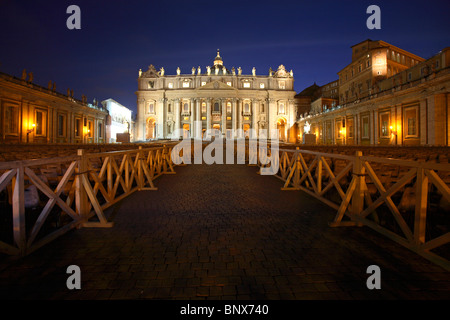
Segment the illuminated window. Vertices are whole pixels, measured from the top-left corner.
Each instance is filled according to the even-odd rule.
[[[361,117],[362,126],[361,127],[361,138],[364,139],[369,139],[369,116],[365,116]]]
[[[82,120],[80,118],[76,118],[78,119],[75,119],[75,137],[81,137],[82,135]]]
[[[203,81],[201,82],[201,86],[203,86],[207,83],[204,81]]]
[[[347,134],[348,138],[353,138],[353,119],[347,119]]]
[[[342,127],[342,123],[341,121],[337,121],[336,124],[336,133],[337,139],[341,139],[342,138],[341,131]]]
[[[250,83],[248,82],[244,82],[243,85],[244,88],[250,88]]]
[[[232,83],[231,82],[227,82],[228,87],[229,86],[232,86]]]
[[[279,89],[285,89],[285,82],[284,81],[280,81],[279,84]]]
[[[4,125],[5,123],[4,129],[6,134],[18,134],[18,130],[19,126],[18,127],[19,119],[19,112],[18,107],[14,106],[6,106],[5,109],[5,116]]]
[[[173,88],[173,83],[168,83],[168,88]]]
[[[389,113],[387,112],[383,112],[385,113],[380,113],[380,136],[386,138],[388,138],[390,135],[389,122]]]
[[[227,113],[231,113],[231,102],[227,102]]]
[[[279,105],[279,112],[280,114],[284,114],[285,112],[284,104],[282,103],[280,104]]]
[[[46,136],[46,127],[47,123],[46,122],[47,119],[46,114],[48,114],[44,111],[40,110],[36,110],[35,115],[35,131],[36,135]]]
[[[415,106],[413,107],[409,107],[404,109],[404,122],[406,127],[405,130],[405,138],[418,137],[418,132],[417,128],[418,120],[418,108],[419,107]]]
[[[99,122],[98,125],[98,137],[101,138],[102,138],[103,134],[101,133],[103,132],[102,129],[102,122]]]
[[[265,84],[264,83],[260,83],[260,88],[263,89],[265,88]]]
[[[206,104],[204,101],[202,104],[202,113],[206,113]]]
[[[65,115],[61,114],[58,114],[58,136],[61,137],[65,136],[66,128],[66,124],[65,126],[66,120],[66,119]]]
[[[182,86],[185,88],[188,88],[189,86],[189,82],[186,81],[185,83],[184,81]]]

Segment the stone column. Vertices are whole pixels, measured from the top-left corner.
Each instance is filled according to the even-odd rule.
[[[419,132],[420,140],[420,144],[422,145],[426,145],[428,140],[427,135],[427,107],[427,101],[426,99],[422,99],[421,101],[420,99],[419,118],[419,122],[420,128],[418,128]],[[404,122],[403,126],[407,125]]]
[[[158,101],[159,105],[156,111],[157,125],[156,131],[157,129],[156,136],[158,138],[163,138],[164,136],[164,122],[165,124],[164,117],[164,110],[165,100],[167,99],[161,98]]]
[[[371,140],[370,144],[375,145],[379,144],[378,143],[378,111],[376,110],[372,112],[371,113],[372,120],[371,123],[374,124],[370,126],[371,130],[370,129],[371,135]]]
[[[221,127],[222,135],[225,136],[226,136],[226,110],[226,99],[221,99],[221,105],[222,119],[222,123]]]
[[[258,131],[257,124],[257,113],[258,115],[257,108],[257,104],[256,99],[252,99],[252,127],[254,134],[255,135],[250,138],[256,138],[258,135],[257,129]]]
[[[174,107],[175,125],[173,129],[173,133],[178,129],[180,129],[180,106],[181,100],[179,99],[175,99],[174,103]],[[174,138],[180,138],[180,134],[176,134],[178,135]]]
[[[233,98],[232,101],[232,122],[233,138],[236,138],[237,122],[237,102],[235,98]]]
[[[238,102],[238,115],[237,130],[239,130],[238,138],[242,138],[243,136],[243,115],[242,117],[243,109],[243,99],[239,99]]]
[[[190,137],[193,138],[194,138],[195,132],[195,125],[194,127],[195,121],[194,123],[195,117],[195,111],[194,100],[192,97],[190,100]]]
[[[200,139],[201,137],[201,129],[202,129],[200,124],[201,118],[201,112],[200,99],[196,99],[196,105],[195,120],[197,123],[198,128],[194,128],[197,130],[194,130],[194,138]]]
[[[207,98],[207,117],[206,128],[206,132],[211,129],[211,98]]]

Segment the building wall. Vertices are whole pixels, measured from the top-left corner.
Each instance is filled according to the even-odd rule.
[[[0,72],[0,142],[5,143],[101,143],[105,140],[105,127],[107,112],[101,107],[88,103],[83,95],[83,100],[75,99],[70,91],[67,95],[56,92],[55,87],[50,85],[46,88],[33,83],[25,73],[21,79]]]

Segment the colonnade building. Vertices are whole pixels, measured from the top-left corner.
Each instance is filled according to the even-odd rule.
[[[206,134],[230,138],[256,137],[261,129],[277,129],[280,141],[296,141],[296,109],[294,99],[295,94],[293,72],[280,65],[276,71],[270,69],[267,75],[257,75],[254,67],[251,74],[242,74],[242,67],[227,69],[218,50],[212,66],[192,68],[189,73],[182,73],[178,67],[175,75],[167,75],[163,67],[158,70],[151,64],[146,72],[139,71],[137,98],[137,117],[135,125],[135,140],[145,140],[189,137],[199,139],[207,138]]]
[[[445,48],[430,58],[424,59],[381,41],[366,40],[352,47],[352,62],[338,73],[339,79],[336,86],[340,96],[334,98],[332,104],[328,106],[312,101],[310,110],[299,115],[298,122],[299,136],[303,143],[351,145],[450,145],[450,48]]]

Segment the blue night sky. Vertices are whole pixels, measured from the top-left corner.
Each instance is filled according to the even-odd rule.
[[[429,58],[450,44],[450,0],[408,1],[326,1],[322,0],[308,1],[253,1],[247,0],[191,1],[116,1],[90,0],[59,1],[0,0],[0,71],[20,78],[23,69],[34,73],[34,82],[46,87],[49,80],[55,81],[57,92],[66,93],[67,88],[73,89],[76,99],[86,94],[88,101],[112,98],[135,112],[138,69],[145,71],[151,63],[157,68],[164,67],[167,74],[175,74],[178,66],[183,73],[190,73],[192,67],[212,65],[218,48],[227,68],[242,66],[243,74],[249,74],[254,66],[258,75],[266,75],[270,67],[275,70],[281,64],[294,71],[295,91],[299,92],[314,83],[323,85],[338,78],[337,73],[351,61],[351,46],[367,39],[382,40],[425,58]],[[376,3],[381,9],[381,30],[370,30],[366,27],[367,7]],[[81,10],[81,30],[69,30],[66,26],[67,6],[77,4]]]

